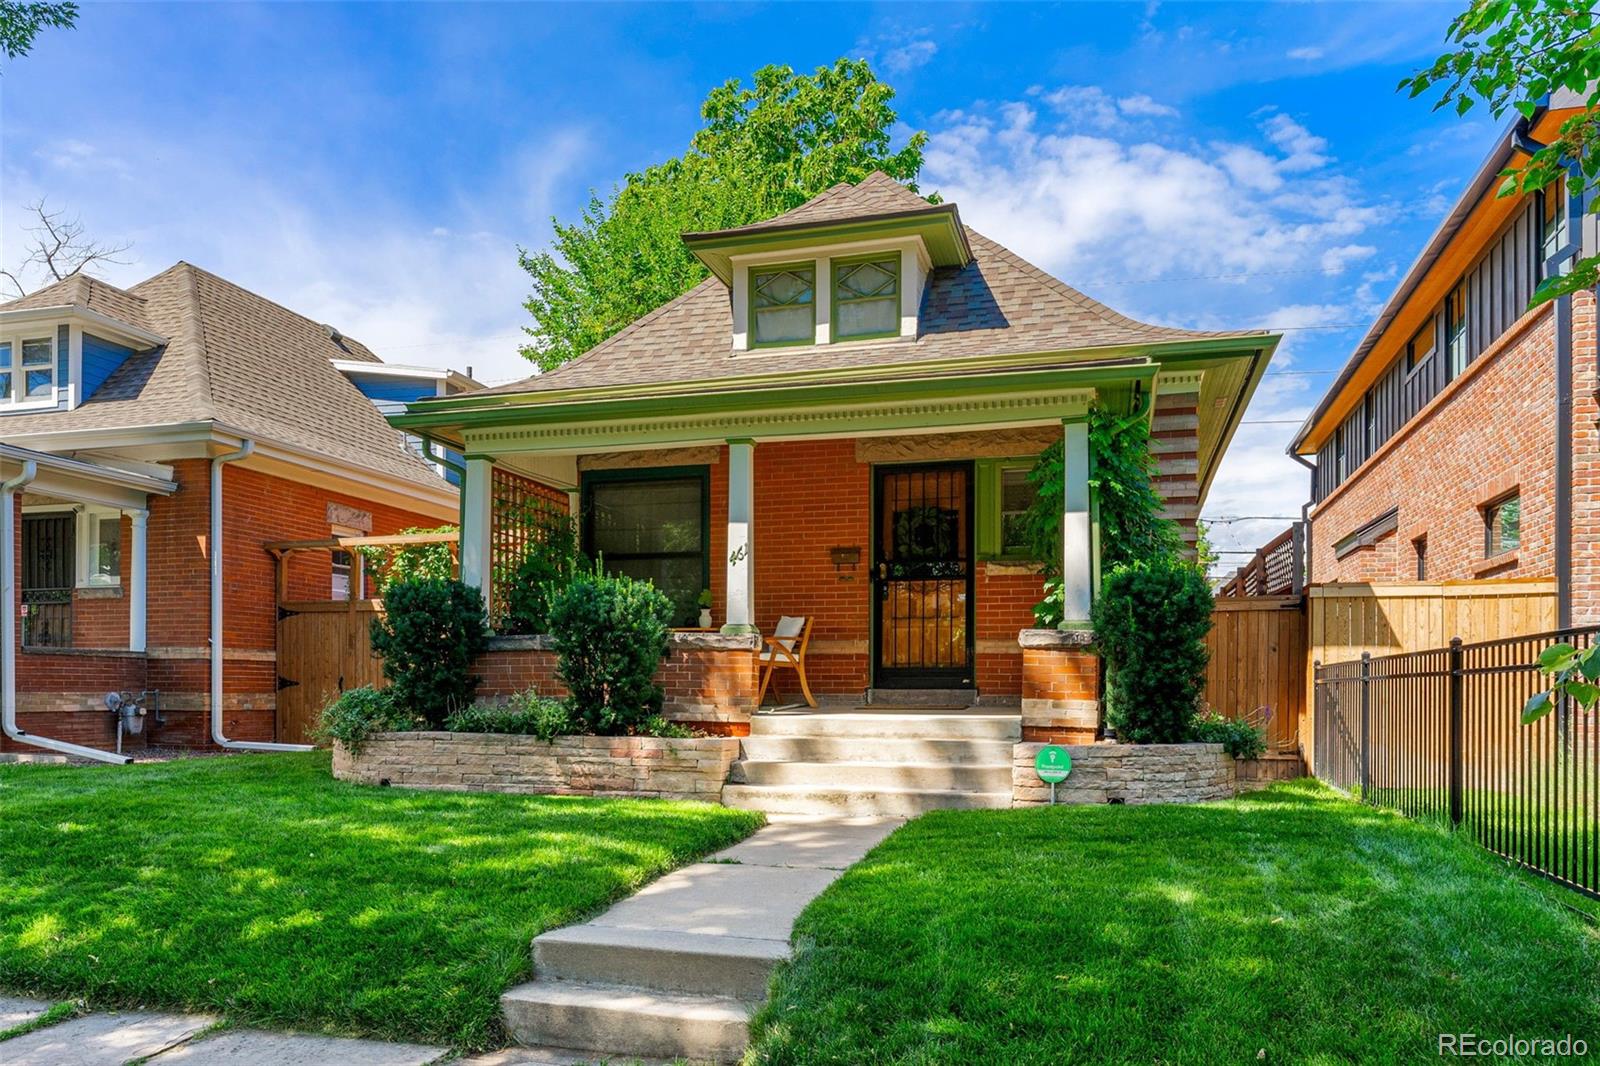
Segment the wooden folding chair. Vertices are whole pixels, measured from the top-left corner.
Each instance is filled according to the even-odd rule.
[[[813,621],[810,617],[782,616],[779,621],[773,636],[764,638],[766,647],[761,656],[762,670],[757,705],[761,706],[770,683],[776,696],[777,687],[774,683],[774,671],[780,667],[795,670],[806,703],[813,708],[819,706],[810,691],[805,671],[805,658]]]

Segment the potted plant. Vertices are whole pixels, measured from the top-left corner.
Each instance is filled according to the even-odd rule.
[[[707,588],[702,590],[698,598],[698,603],[700,607],[699,620],[699,626],[703,629],[709,629],[712,625],[712,615],[711,611],[712,595],[711,589]]]

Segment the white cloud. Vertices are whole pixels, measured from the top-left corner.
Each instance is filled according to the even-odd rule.
[[[1110,129],[1123,124],[1123,120],[1129,118],[1155,118],[1176,116],[1179,111],[1142,93],[1116,98],[1099,86],[1063,86],[1046,93],[1035,87],[1029,90],[1029,95],[1038,96],[1055,111],[1078,125]]]
[[[1285,156],[1279,163],[1280,169],[1291,171],[1304,171],[1318,169],[1329,162],[1329,157],[1322,153],[1327,147],[1327,140],[1314,134],[1288,116],[1281,113],[1274,113],[1262,124],[1262,128],[1270,140],[1284,152]]]
[[[1378,250],[1373,245],[1348,244],[1324,250],[1320,258],[1323,271],[1328,274],[1338,274],[1343,272],[1350,264],[1368,259]]]
[[[1302,61],[1314,61],[1322,58],[1325,53],[1322,48],[1314,46],[1303,46],[1290,49],[1286,54],[1287,58]]]
[[[51,204],[82,216],[89,235],[106,243],[134,242],[124,264],[103,271],[109,281],[128,286],[184,259],[366,343],[386,361],[463,368],[470,365],[481,380],[509,380],[528,376],[534,368],[518,355],[529,279],[517,263],[517,244],[538,246],[546,236],[555,196],[589,146],[582,132],[568,128],[507,155],[500,164],[474,175],[480,185],[452,199],[446,190],[425,214],[368,190],[347,187],[333,174],[296,183],[217,144],[195,145],[162,141],[144,130],[107,134],[107,143],[55,146],[6,162],[0,247],[21,248],[22,205],[48,190]],[[163,163],[159,178],[80,163],[127,156],[129,148],[110,139],[120,136]]]
[[[1160,103],[1143,93],[1121,98],[1116,102],[1119,109],[1124,115],[1150,117],[1175,117],[1179,112],[1174,108]]]
[[[925,65],[933,59],[938,50],[937,44],[930,40],[920,39],[888,49],[883,53],[882,66],[887,73],[897,75],[906,74]]]
[[[1291,154],[1273,158],[1254,146],[1195,146],[1077,132],[1073,116],[1047,126],[1030,103],[1011,103],[996,109],[996,117],[969,112],[932,131],[923,181],[960,205],[969,222],[1025,257],[1057,273],[1112,272],[1123,277],[1191,276],[1204,273],[1287,270],[1321,262],[1324,252],[1353,258],[1353,241],[1379,218],[1378,210],[1359,201],[1347,183],[1334,175],[1305,172],[1308,144],[1322,142],[1302,128],[1291,140],[1280,125],[1271,141]],[[1110,99],[1092,88],[1076,87],[1043,96],[1052,106],[1076,106],[1078,116]]]

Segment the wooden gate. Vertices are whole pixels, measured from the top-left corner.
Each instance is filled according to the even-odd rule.
[[[373,653],[370,638],[371,621],[382,611],[381,601],[364,600],[353,602],[301,602],[280,604],[277,637],[278,687],[276,706],[277,740],[288,743],[310,743],[324,705],[343,690],[369,685],[380,688],[384,683],[380,658]]]
[[[1205,699],[1212,708],[1229,717],[1250,719],[1261,708],[1267,708],[1266,732],[1269,748],[1275,751],[1296,751],[1306,696],[1307,634],[1303,598],[1299,596],[1264,597],[1219,597],[1214,603],[1212,628],[1205,640],[1210,653]]]

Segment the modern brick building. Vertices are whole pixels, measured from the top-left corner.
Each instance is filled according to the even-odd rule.
[[[476,394],[415,402],[394,424],[466,455],[462,569],[468,582],[483,584],[507,535],[496,489],[508,473],[568,492],[581,518],[583,547],[614,569],[654,580],[678,605],[680,626],[665,675],[669,713],[709,729],[744,735],[755,707],[759,638],[787,615],[812,620],[806,672],[819,698],[847,706],[919,692],[943,706],[1016,705],[1025,737],[1092,740],[1100,730],[1098,662],[1084,632],[1099,571],[1086,420],[1090,404],[1151,421],[1161,492],[1190,537],[1211,477],[1279,338],[1259,332],[1201,333],[1134,322],[1078,292],[962,224],[955,204],[933,205],[879,172],[854,185],[840,185],[770,222],[684,238],[711,272],[705,281],[558,370]],[[1067,620],[1062,631],[1035,630],[1031,607],[1042,598],[1042,578],[1018,539],[1013,518],[1032,501],[1027,475],[1042,449],[1064,441],[1067,473],[1063,566]],[[491,690],[550,683],[550,651],[529,641],[491,653]],[[710,590],[712,627],[696,630],[699,598]]]
[[[1524,196],[1497,196],[1501,171],[1548,138],[1573,111],[1558,97],[1554,105],[1503,134],[1290,447],[1313,471],[1310,509],[1310,578],[1313,582],[1447,580],[1523,577],[1555,578],[1560,624],[1600,621],[1600,446],[1594,292],[1528,307],[1538,283],[1574,259],[1597,252],[1594,220],[1564,187]]]
[[[459,374],[385,364],[360,343],[187,263],[181,263],[126,290],[79,274],[0,307],[0,483],[4,484],[7,608],[0,659],[6,721],[3,751],[38,751],[40,738],[105,749],[116,744],[116,726],[104,696],[158,691],[142,734],[125,744],[195,745],[304,739],[279,736],[275,563],[264,542],[387,533],[456,521],[458,489],[385,421],[379,406],[474,387]],[[327,600],[359,593],[359,567],[347,554],[305,553],[292,556],[288,590],[299,599]]]

